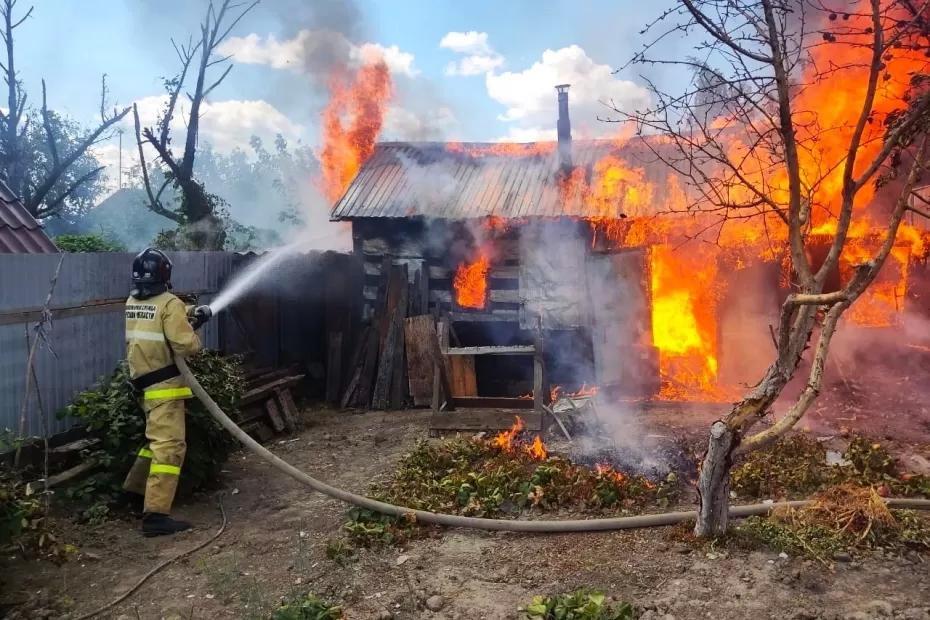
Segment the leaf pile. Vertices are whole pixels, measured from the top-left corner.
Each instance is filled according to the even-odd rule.
[[[402,459],[391,479],[373,489],[372,496],[385,502],[422,510],[482,517],[514,517],[527,510],[549,511],[557,509],[637,511],[651,505],[667,502],[677,491],[677,480],[673,475],[658,485],[642,476],[625,474],[609,466],[599,466],[593,470],[560,457],[551,456],[543,460],[536,460],[525,450],[506,451],[490,440],[473,438],[453,438],[434,443],[422,441]],[[413,524],[363,510],[352,509],[345,528],[354,542],[366,545],[374,542],[391,543],[408,536]]]
[[[604,594],[581,591],[577,591],[553,596],[538,596],[534,598],[531,604],[526,607],[525,611],[530,620],[631,620],[635,617],[633,607],[628,603],[609,604]]]
[[[308,594],[304,597],[285,603],[275,610],[271,618],[273,620],[341,620],[344,616],[340,607],[328,603],[312,594]]]
[[[761,544],[778,550],[806,554],[825,561],[838,551],[849,549],[869,549],[879,547],[901,551],[911,549],[925,551],[930,549],[930,520],[910,510],[890,510],[873,487],[845,484],[825,490],[815,497],[813,504],[802,509],[778,512],[767,518],[753,517],[734,527],[729,537],[736,543],[752,547]]]
[[[930,497],[930,476],[912,475],[899,471],[895,460],[883,445],[861,437],[854,438],[842,456],[848,464],[827,465],[826,451],[819,442],[804,435],[794,435],[782,439],[769,447],[749,453],[745,460],[731,471],[731,488],[741,498],[787,498],[805,497],[811,493],[832,486],[848,483],[860,486],[881,485],[883,494],[910,497],[920,496]]]
[[[147,442],[144,434],[145,416],[129,382],[129,372],[125,362],[121,362],[113,374],[99,382],[94,388],[78,394],[73,401],[62,413],[80,420],[92,434],[101,438],[100,447],[83,456],[102,465],[99,471],[69,490],[69,496],[90,505],[83,517],[99,520],[106,518],[107,505],[116,500],[123,481],[139,450]],[[219,426],[198,400],[189,398],[186,402],[186,435],[187,451],[179,482],[179,492],[183,494],[207,487],[215,481],[224,463],[237,444],[231,435]],[[215,352],[204,351],[189,359],[190,367],[205,389],[223,410],[233,416],[236,404],[244,389],[244,379],[239,359],[234,357],[224,357]]]
[[[69,559],[77,552],[77,548],[69,544],[62,544],[51,530],[42,502],[32,486],[22,481],[16,473],[0,465],[0,550],[14,548],[24,555],[29,556],[43,557],[56,563],[60,563]]]

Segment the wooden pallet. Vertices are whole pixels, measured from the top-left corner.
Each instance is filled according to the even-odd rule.
[[[526,432],[543,433],[543,417],[540,413],[530,410],[507,410],[495,408],[492,409],[464,409],[451,413],[434,413],[430,420],[429,428],[431,436],[436,436],[459,432],[467,433],[488,432],[497,432],[509,429],[513,426],[518,415],[524,422]]]

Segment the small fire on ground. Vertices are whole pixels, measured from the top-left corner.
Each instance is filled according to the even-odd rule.
[[[524,441],[520,436],[525,427],[523,419],[519,416],[515,416],[515,421],[513,425],[510,429],[500,433],[493,439],[492,443],[506,453],[512,454],[518,451],[524,452],[536,460],[545,460],[549,454],[540,436],[536,434],[531,442]]]

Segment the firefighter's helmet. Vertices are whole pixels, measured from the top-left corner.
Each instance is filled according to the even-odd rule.
[[[170,284],[172,269],[172,264],[169,258],[162,251],[151,248],[147,248],[135,257],[132,266],[132,282],[135,288]]]

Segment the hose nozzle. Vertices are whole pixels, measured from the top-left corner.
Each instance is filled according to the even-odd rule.
[[[195,308],[192,312],[191,319],[190,319],[192,327],[196,330],[208,321],[212,316],[212,309],[207,305],[202,305]]]

